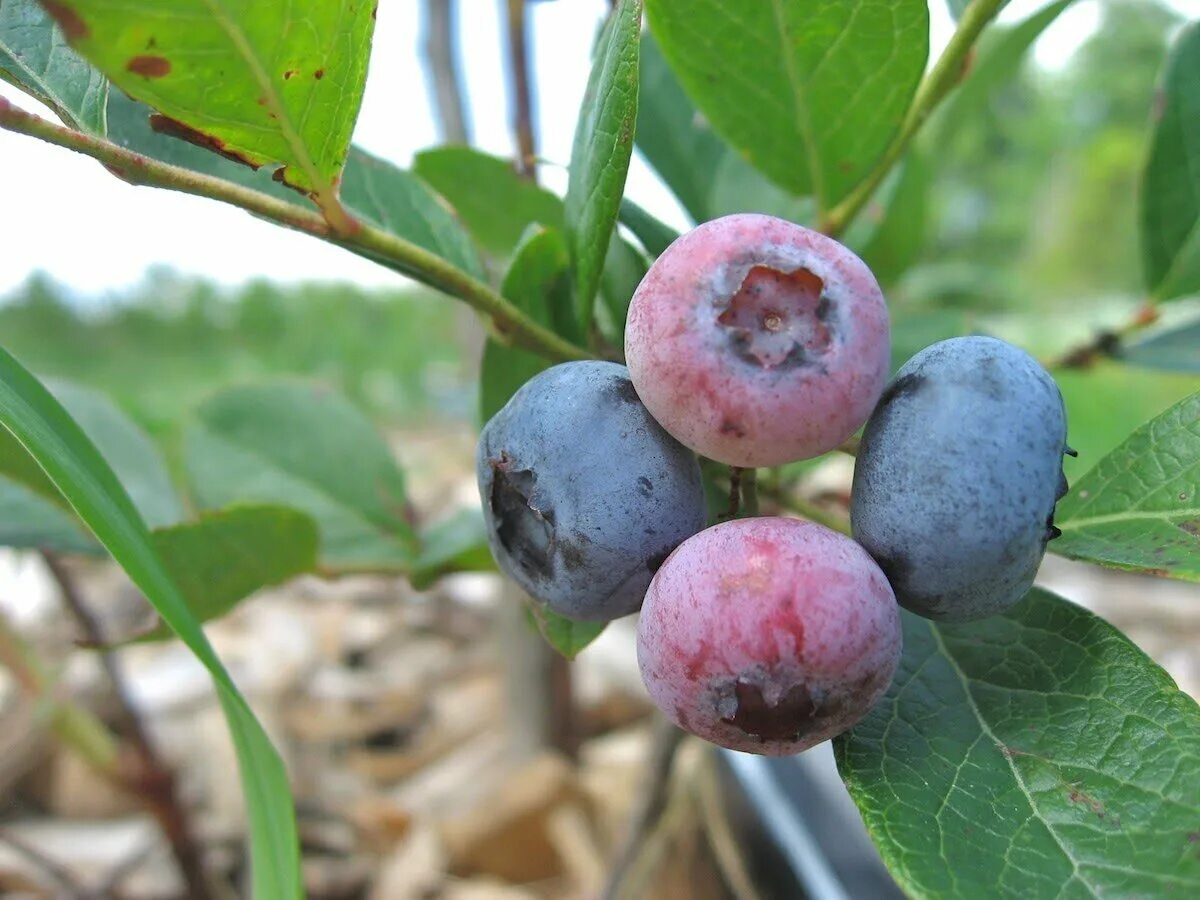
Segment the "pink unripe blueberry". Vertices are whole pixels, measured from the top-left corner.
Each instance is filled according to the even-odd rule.
[[[888,372],[890,352],[888,314],[879,286],[867,266],[845,246],[817,232],[767,215],[737,214],[710,221],[677,239],[653,264],[632,298],[625,335],[626,360],[638,395],[654,417],[681,443],[712,459],[736,466],[769,466],[819,455],[836,447],[864,423],[882,392]]]
[[[680,727],[722,747],[766,755],[786,755],[801,752],[848,729],[862,718],[888,688],[900,657],[901,629],[896,600],[883,572],[856,542],[823,526],[796,519],[766,517],[725,522],[694,535],[678,547],[656,573],[645,599],[638,628],[638,658],[643,680],[655,704]]]

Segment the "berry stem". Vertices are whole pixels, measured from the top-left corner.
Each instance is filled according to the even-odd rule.
[[[849,195],[822,217],[820,230],[830,237],[837,237],[846,230],[870,199],[896,163],[902,158],[915,137],[937,107],[963,78],[970,53],[978,37],[1007,0],[972,0],[963,13],[956,30],[940,57],[921,83],[906,116],[891,143],[869,174]]]
[[[531,351],[555,362],[591,358],[589,353],[540,325],[485,283],[417,244],[361,221],[350,231],[337,231],[320,213],[228,181],[165,163],[131,151],[103,139],[69,129],[25,111],[0,96],[0,128],[31,137],[95,158],[128,183],[175,190],[228,203],[258,216],[334,243],[463,301],[486,317],[500,340]]]
[[[745,517],[753,517],[759,515],[759,507],[757,485],[757,469],[753,468],[743,469],[742,480],[742,504]]]
[[[723,519],[728,520],[736,519],[739,515],[741,507],[741,493],[742,475],[745,470],[741,467],[730,465],[729,506]]]

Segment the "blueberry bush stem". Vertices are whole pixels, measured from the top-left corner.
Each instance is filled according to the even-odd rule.
[[[115,704],[115,714],[121,730],[129,742],[133,757],[133,767],[126,772],[125,779],[157,819],[186,884],[189,896],[201,900],[216,898],[205,867],[204,855],[189,814],[179,792],[175,774],[162,758],[144,720],[132,699],[124,674],[115,655],[107,649],[99,649],[96,655],[108,681]],[[102,647],[105,637],[99,621],[87,604],[71,571],[55,553],[43,550],[40,555],[59,592],[62,604],[80,628],[83,639],[93,646]]]
[[[827,212],[821,219],[820,230],[829,236],[836,237],[843,233],[866,205],[893,167],[899,162],[922,127],[943,100],[965,76],[972,49],[983,30],[1005,4],[1006,0],[972,0],[963,13],[954,34],[936,63],[923,79],[899,130],[888,147],[867,176],[846,198]]]
[[[0,128],[32,137],[95,158],[128,183],[174,190],[231,204],[266,219],[342,246],[420,281],[468,304],[490,320],[494,331],[507,342],[556,361],[588,358],[590,354],[532,320],[495,290],[440,257],[408,241],[363,222],[355,222],[352,229],[337,231],[321,214],[228,181],[161,162],[102,139],[63,127],[19,108],[0,97]]]

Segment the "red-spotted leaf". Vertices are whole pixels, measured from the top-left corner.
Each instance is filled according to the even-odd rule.
[[[195,0],[55,0],[42,3],[56,19],[70,43],[127,94],[158,111],[155,127],[252,166],[276,166],[275,178],[313,197],[333,223],[346,225],[346,216],[337,198],[337,187],[362,97],[374,22],[373,0],[291,0],[287,3]]]

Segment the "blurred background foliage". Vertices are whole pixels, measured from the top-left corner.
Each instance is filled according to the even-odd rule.
[[[1156,0],[1105,0],[1100,26],[1070,59],[1048,71],[1027,53],[1017,73],[990,93],[983,108],[959,118],[948,141],[933,148],[920,249],[913,264],[894,276],[880,270],[897,322],[895,363],[953,329],[998,333],[1048,358],[1126,317],[1141,302],[1137,187],[1146,149],[1147,124],[1167,43],[1182,21]],[[388,428],[413,428],[441,421],[472,423],[477,407],[477,368],[482,336],[469,313],[416,288],[368,291],[341,284],[276,285],[262,280],[227,290],[199,278],[152,269],[139,286],[109,297],[77,297],[40,275],[0,303],[0,336],[15,355],[41,375],[70,378],[107,392],[157,437],[170,440],[176,422],[202,398],[219,387],[275,375],[302,374],[331,383]],[[1101,363],[1090,372],[1059,372],[1081,458],[1067,462],[1070,476],[1082,473],[1139,424],[1196,388],[1194,376]]]
[[[1155,0],[1110,0],[1104,3],[1100,27],[1058,71],[1046,72],[1028,54],[1015,76],[992,91],[983,107],[960,120],[949,144],[938,147],[930,201],[929,234],[918,263],[905,280],[928,294],[935,291],[928,266],[943,269],[942,299],[976,308],[1004,308],[1023,312],[1086,308],[1104,300],[1129,300],[1140,288],[1140,260],[1137,221],[1137,187],[1146,149],[1147,123],[1167,43],[1181,19]]]
[[[443,419],[468,420],[475,411],[472,345],[478,342],[470,315],[421,289],[363,290],[350,285],[313,283],[284,286],[259,280],[228,290],[202,279],[153,268],[140,285],[122,293],[82,302],[48,277],[37,275],[0,307],[0,333],[11,352],[40,374],[83,382],[108,394],[156,437],[168,437],[179,418],[215,389],[277,376],[302,375],[332,384],[379,420],[394,427],[415,427]]]

